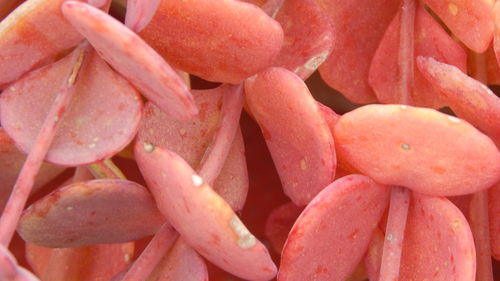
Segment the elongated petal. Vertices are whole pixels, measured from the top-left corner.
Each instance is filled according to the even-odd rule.
[[[469,48],[478,53],[484,52],[487,48],[493,37],[493,17],[492,12],[494,1],[490,0],[478,0],[474,1],[462,0],[445,1],[439,0],[423,0],[437,15],[456,36]]]
[[[194,119],[187,121],[177,121],[163,113],[157,107],[150,103],[146,104],[144,116],[139,130],[138,139],[144,142],[152,143],[159,147],[173,151],[178,154],[189,163],[191,167],[198,168],[200,163],[212,141],[221,119],[221,107],[223,94],[228,94],[235,88],[231,86],[224,86],[209,90],[194,90],[193,94],[196,104],[200,109],[199,115]],[[235,210],[241,210],[244,204],[248,190],[248,174],[245,160],[243,139],[240,132],[238,131],[232,144],[231,149],[224,165],[219,175],[215,181],[213,187],[231,206]]]
[[[135,32],[139,32],[147,25],[154,15],[156,11],[161,0],[148,1],[144,0],[128,0],[127,3],[127,9],[125,21],[125,25]]]
[[[136,142],[135,153],[138,164],[156,200],[161,211],[180,234],[185,241],[207,259],[223,269],[245,279],[256,280],[268,280],[274,277],[276,273],[276,268],[272,261],[266,248],[251,234],[232,210],[230,206],[206,184],[202,180],[183,159],[174,153],[146,143]]]
[[[74,166],[94,162],[108,158],[122,149],[131,141],[137,130],[142,111],[142,103],[136,90],[125,80],[114,72],[95,52],[91,52],[82,67],[74,86],[75,93],[58,127],[57,132],[46,159],[51,162],[63,165],[70,165]],[[2,124],[9,136],[13,138],[19,148],[26,152],[30,150],[46,115],[50,108],[58,89],[71,66],[72,61],[69,56],[58,62],[31,73],[23,79],[16,82],[3,92],[0,101]]]
[[[434,195],[460,195],[470,193],[487,188],[500,179],[500,153],[490,139],[465,121],[446,115],[434,110],[407,106],[391,105],[368,105],[342,115],[335,128],[334,134],[339,154],[346,158],[353,166],[380,183],[404,186],[419,192]]]
[[[150,44],[174,67],[196,75],[206,80],[236,84],[242,82],[246,78],[262,70],[269,65],[280,50],[283,40],[283,32],[281,26],[256,6],[239,1],[231,0],[162,0],[155,15],[149,24],[143,30],[140,35]]]
[[[448,280],[467,281],[474,280],[476,265],[474,243],[471,231],[465,217],[451,202],[444,198],[419,195],[413,192],[403,247],[402,260],[400,275],[400,280],[427,280],[444,281]]]
[[[245,82],[246,99],[249,110],[260,126],[278,172],[285,192],[297,206],[306,205],[317,194],[333,180],[336,164],[334,142],[326,122],[323,118],[314,99],[301,79],[293,73],[282,68],[270,68]]]
[[[371,237],[388,203],[390,189],[374,182],[365,176],[357,175],[350,175],[333,182],[313,199],[302,213],[294,225],[283,250],[278,280],[319,280],[342,281],[347,279],[361,260],[368,246]]]
[[[284,32],[284,42],[281,51],[275,60],[273,65],[283,67],[292,71],[305,80],[328,58],[333,47],[334,37],[333,31],[330,24],[329,18],[326,13],[315,0],[289,0],[284,2],[276,16],[276,20],[282,25]]]
[[[368,75],[370,63],[384,32],[396,13],[401,1],[397,0],[381,0],[377,1],[365,0],[353,0],[349,1],[339,0],[320,0],[319,2],[330,17],[335,38],[335,43],[330,58],[322,64],[319,69],[321,76],[327,84],[339,91],[351,101],[358,103],[366,103],[375,102],[376,98],[374,92],[368,84]]]
[[[19,173],[26,158],[26,155],[17,149],[11,139],[6,134],[4,130],[0,126],[0,202],[0,213],[7,201]],[[45,163],[47,164],[43,164],[38,175],[32,192],[36,192],[38,190],[57,176],[64,171],[63,167],[58,166]]]
[[[468,76],[459,69],[453,66],[439,62],[431,58],[418,57],[417,62],[418,66],[426,79],[428,79],[441,93],[452,110],[461,118],[466,120],[490,136],[495,141],[497,145],[500,145],[500,100],[487,86],[476,80]]]
[[[188,119],[193,117],[198,113],[188,88],[180,77],[176,73],[158,54],[133,32],[112,17],[89,5],[74,1],[67,1],[62,7],[64,15],[75,27],[79,32],[83,34],[96,49],[103,58],[132,83],[149,99],[159,106],[165,112],[179,119]]]
[[[370,68],[369,81],[375,92],[379,101],[383,103],[401,103],[403,97],[398,85],[402,78],[398,70],[399,62],[397,54],[400,47],[400,39],[401,13],[398,13],[387,30],[375,54]],[[422,5],[418,5],[415,17],[414,44],[414,56],[428,56],[458,67],[464,71],[466,70],[466,53],[458,43],[454,41],[431,15],[426,11]],[[440,98],[439,94],[433,87],[431,83],[424,78],[415,64],[414,68],[414,81],[411,93],[406,103],[411,105],[436,108],[446,105]]]
[[[50,194],[33,204],[22,215],[18,231],[24,240],[41,246],[61,248],[110,243],[121,243],[136,240],[154,234],[166,220],[159,212],[152,197],[144,187],[132,182],[121,180],[96,180],[92,181],[76,183],[60,189]]]
[[[0,58],[2,62],[0,65],[0,88],[9,83],[14,81],[27,72],[50,62],[69,48],[77,45],[83,38],[64,18],[60,10],[60,7],[64,0],[29,0],[24,3],[6,18],[0,22]]]
[[[202,258],[181,239],[178,239],[172,249],[167,253],[147,280],[148,281],[204,281],[208,280],[208,272],[205,263]]]

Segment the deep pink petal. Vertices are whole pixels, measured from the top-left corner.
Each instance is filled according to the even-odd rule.
[[[188,244],[206,258],[221,268],[244,279],[263,280],[272,279],[276,273],[276,268],[263,244],[251,234],[226,202],[206,184],[203,181],[181,157],[174,153],[151,144],[138,141],[135,147],[135,155],[139,166],[154,196],[160,210]]]
[[[362,259],[370,241],[371,236],[388,204],[389,196],[389,188],[378,184],[363,175],[351,175],[337,180],[323,190],[313,199],[302,213],[294,225],[283,250],[278,279],[279,281],[308,280],[342,281],[347,279]]]
[[[94,52],[90,52],[81,69],[74,87],[74,95],[58,127],[57,132],[46,159],[51,162],[63,165],[80,165],[108,158],[122,149],[131,141],[137,130],[142,111],[142,103],[137,92],[129,83],[116,73]],[[54,89],[59,89],[62,82],[65,78],[73,60],[68,57],[53,64],[31,73],[23,79],[16,82],[3,92],[0,100],[2,124],[9,135],[23,151],[28,152],[33,147],[33,143],[57,93]]]
[[[102,57],[141,91],[146,97],[159,106],[165,112],[179,119],[190,119],[198,113],[188,88],[182,79],[177,74],[162,58],[137,35],[115,19],[92,6],[74,1],[67,1],[62,7],[63,12],[68,21],[72,23],[79,32],[83,34],[96,49]]]
[[[57,190],[38,201],[25,210],[19,224],[18,231],[25,241],[42,246],[60,248],[110,243],[121,243],[136,240],[154,234],[166,220],[159,212],[152,197],[145,188],[133,182],[121,180],[95,180],[76,183]]]
[[[491,139],[463,120],[429,109],[396,105],[369,105],[357,109],[343,115],[339,120],[335,128],[334,134],[339,155],[348,160],[350,164],[380,183],[404,186],[419,192],[435,195],[444,195],[448,196],[465,194],[488,188],[500,179],[500,153]]]
[[[163,0],[151,22],[139,34],[164,57],[174,67],[196,75],[206,80],[237,84],[241,82],[246,78],[262,70],[269,65],[280,50],[283,40],[283,32],[280,24],[268,16],[264,11],[253,5],[239,1],[230,0]]]
[[[300,206],[305,205],[333,180],[336,166],[335,149],[333,138],[326,122],[323,118],[314,99],[303,81],[293,73],[283,68],[270,68],[245,81],[246,102],[251,115],[255,118],[261,129],[281,180],[285,192],[292,200],[296,204]]]

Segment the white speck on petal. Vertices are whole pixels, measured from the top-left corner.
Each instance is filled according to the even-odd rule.
[[[329,52],[330,51],[326,50],[322,52],[313,57],[306,62],[305,67],[307,69],[313,71],[317,69],[327,58],[329,56]]]
[[[461,121],[460,119],[453,116],[448,116],[448,120],[454,123],[460,123]]]
[[[68,211],[72,211],[74,208],[75,207],[69,206],[65,209]]]
[[[386,240],[388,241],[392,241],[393,237],[393,236],[390,232],[388,235],[387,233]]]
[[[128,253],[124,255],[124,260],[127,264],[131,259],[130,256]]]
[[[90,148],[95,148],[96,146],[96,144],[94,143],[92,143],[87,146]]]
[[[458,6],[455,4],[450,2],[448,5],[448,9],[450,13],[454,16],[456,16],[458,13]]]
[[[150,152],[152,152],[154,150],[154,146],[150,143],[144,143],[143,147],[145,151]]]
[[[406,150],[410,150],[411,148],[411,146],[410,145],[406,143],[402,143],[401,146],[402,149]]]
[[[403,109],[403,110],[408,108],[408,106],[406,105],[400,105],[400,108]]]
[[[192,181],[194,185],[194,186],[198,187],[202,185],[203,183],[203,179],[198,175],[194,174],[193,176],[192,174]]]
[[[256,239],[249,231],[236,214],[234,214],[231,218],[229,223],[231,228],[235,234],[239,237],[238,242],[238,246],[244,249],[247,249],[253,247],[256,243]]]

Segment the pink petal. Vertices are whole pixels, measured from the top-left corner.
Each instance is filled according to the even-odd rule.
[[[136,91],[128,82],[111,70],[97,54],[91,52],[83,65],[76,82],[74,96],[61,121],[47,158],[48,161],[62,165],[75,166],[93,162],[108,158],[118,152],[128,144],[135,135],[141,115],[142,103]],[[3,92],[0,100],[2,124],[9,136],[13,138],[19,148],[26,152],[30,150],[41,126],[50,108],[57,91],[71,66],[72,61],[69,56],[57,62],[32,73],[23,79],[16,82]]]
[[[357,175],[351,175],[337,180],[328,186],[313,199],[302,213],[294,225],[283,250],[278,280],[317,280],[344,281],[354,271],[367,249],[373,232],[388,204],[389,194],[389,189],[374,182],[365,176]]]
[[[327,14],[315,0],[289,0],[284,2],[276,16],[276,20],[282,25],[284,32],[284,43],[281,51],[274,61],[274,65],[286,68],[292,71],[305,80],[328,58],[333,47],[334,37]]]
[[[0,65],[0,88],[16,80],[29,71],[51,62],[58,56],[64,53],[68,49],[77,45],[83,38],[64,18],[60,10],[60,7],[64,0],[29,0],[24,3],[0,23],[0,57],[2,61]]]
[[[206,80],[238,84],[248,77],[262,70],[269,65],[280,50],[283,40],[283,32],[281,26],[256,6],[239,1],[229,0],[169,0],[162,1],[155,15],[151,21],[140,34],[151,45],[174,67],[196,75]]]
[[[351,101],[358,103],[366,103],[375,102],[376,98],[374,92],[368,84],[368,74],[371,60],[383,35],[385,30],[396,13],[400,4],[400,0],[377,0],[379,1],[365,0],[348,1],[342,0],[320,0],[319,3],[325,9],[331,20],[335,41],[331,56],[319,69],[321,76],[326,82],[330,86],[339,91]]]
[[[154,1],[148,0],[149,1],[141,0],[129,0],[125,3],[127,3],[127,9],[125,21],[125,25],[131,29],[132,31],[137,32],[141,31],[150,21],[154,15],[161,1],[162,0],[152,0]]]
[[[430,58],[418,57],[417,64],[425,78],[442,94],[447,103],[457,116],[466,120],[484,132],[492,138],[498,146],[500,144],[500,100],[487,86],[476,80],[470,77],[459,69],[451,65],[445,64]]]
[[[134,33],[112,17],[89,5],[74,1],[67,1],[62,7],[63,12],[68,21],[72,23],[79,32],[83,34],[96,49],[103,58],[132,83],[149,99],[160,107],[165,112],[179,119],[188,119],[194,117],[197,113],[191,94],[183,81],[169,65],[150,47]]]
[[[167,253],[147,280],[148,281],[208,281],[208,272],[205,263],[202,258],[181,239],[178,239],[172,249]]]
[[[357,109],[343,115],[335,126],[334,136],[337,143],[338,153],[347,160],[355,167],[378,182],[385,184],[405,186],[416,191],[428,194],[449,196],[466,194],[487,188],[500,179],[500,153],[490,139],[466,122],[431,109],[394,105],[369,105]]]
[[[19,173],[26,158],[26,155],[18,150],[14,145],[13,141],[7,136],[4,130],[0,126],[0,206],[0,213],[4,207],[9,197],[11,190],[15,183]],[[42,166],[36,180],[32,191],[33,193],[37,191],[43,186],[54,179],[57,176],[64,171],[65,168],[45,163]]]
[[[199,116],[189,121],[177,121],[163,113],[157,107],[150,103],[146,104],[144,116],[139,131],[138,137],[140,141],[151,143],[162,148],[174,151],[187,161],[193,167],[199,167],[200,163],[212,141],[221,119],[221,107],[223,95],[231,93],[233,86],[221,86],[221,87],[209,90],[194,90],[193,95],[196,105],[200,110]],[[242,210],[248,190],[248,175],[245,158],[243,140],[240,132],[238,131],[232,144],[230,152],[222,169],[213,186],[216,191],[232,206],[233,210]]]
[[[400,276],[400,280],[430,280],[439,281],[444,280],[469,281],[475,279],[475,267],[476,269],[474,242],[470,228],[464,216],[451,202],[444,198],[426,196],[413,193],[412,198],[403,248],[402,262]]]
[[[398,69],[398,58],[397,54],[400,47],[400,37],[401,13],[398,13],[387,30],[375,54],[370,68],[369,81],[375,92],[379,101],[383,103],[401,103],[403,97],[398,85],[401,78]],[[418,5],[415,17],[415,23],[414,56],[429,56],[441,61],[454,65],[464,70],[466,69],[466,54],[462,47],[455,42],[424,8],[422,5]],[[414,81],[412,90],[407,103],[411,105],[438,108],[446,105],[440,98],[438,93],[414,65]]]
[[[19,224],[18,231],[24,240],[41,246],[61,248],[110,243],[119,243],[136,240],[154,234],[166,220],[159,212],[153,199],[145,188],[133,182],[121,180],[95,180],[91,181],[76,183],[57,190],[38,201],[25,210]]]
[[[139,141],[135,147],[136,160],[156,200],[161,211],[180,234],[185,241],[207,259],[223,269],[245,279],[268,280],[274,277],[276,273],[276,268],[272,261],[266,248],[251,234],[232,210],[230,206],[206,184],[202,180],[181,157],[170,151]]]
[[[260,126],[278,172],[285,192],[297,206],[306,205],[317,194],[333,180],[336,165],[334,141],[327,125],[321,114],[315,101],[303,81],[293,73],[282,68],[270,68],[245,81],[246,102],[249,110]]]
[[[45,271],[41,276],[43,280],[60,281],[76,280],[81,281],[109,280],[129,264],[134,252],[134,243],[124,243],[120,244],[105,244],[74,248],[61,248],[51,249],[51,255]]]
[[[484,52],[488,47],[490,42],[493,37],[493,16],[492,12],[494,1],[490,0],[475,0],[477,1],[461,0],[446,1],[440,0],[423,0],[446,25],[451,31],[455,35],[469,48],[478,53]]]

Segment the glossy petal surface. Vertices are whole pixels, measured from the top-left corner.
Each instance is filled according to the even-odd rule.
[[[139,131],[138,139],[175,152],[181,156],[194,168],[198,168],[205,152],[211,143],[221,117],[222,96],[227,91],[231,91],[231,87],[224,86],[209,90],[194,90],[193,94],[196,104],[200,111],[197,117],[188,121],[178,121],[161,112],[159,108],[150,103],[146,104],[144,115]],[[237,132],[227,159],[218,177],[214,183],[213,188],[232,206],[233,210],[239,210],[243,207],[248,189],[248,175],[244,152],[244,146],[241,132]]]
[[[21,219],[18,231],[25,241],[42,246],[60,248],[110,243],[119,243],[136,240],[154,234],[166,220],[159,212],[152,197],[144,187],[132,182],[121,180],[96,180],[92,181],[76,183],[57,190],[38,201],[25,210]]]
[[[209,260],[221,268],[244,279],[257,280],[270,280],[276,275],[276,268],[272,261],[266,248],[246,228],[228,204],[207,185],[203,181],[181,157],[170,151],[155,147],[148,143],[136,142],[135,155],[139,166],[157,202],[160,210],[188,244]]]
[[[500,153],[490,139],[465,121],[441,113],[431,109],[394,105],[370,105],[356,109],[342,116],[335,127],[334,135],[337,142],[338,153],[347,159],[352,165],[378,182],[386,184],[401,185],[419,192],[435,195],[460,195],[474,192],[489,187],[500,178]]]
[[[256,6],[239,1],[231,0],[162,0],[156,13],[151,21],[140,34],[153,47],[174,67],[198,76],[206,80],[236,84],[270,65],[280,50],[283,40],[283,31],[280,25]]]
[[[46,159],[51,162],[63,165],[80,165],[108,158],[125,147],[135,135],[142,112],[142,103],[136,90],[125,80],[114,72],[95,52],[91,52],[85,60],[75,85],[75,92],[69,106],[66,110]],[[23,79],[16,82],[3,92],[0,101],[2,124],[9,135],[24,152],[28,152],[31,148],[35,139],[57,93],[54,89],[59,89],[72,66],[70,56],[55,63],[31,73]]]
[[[398,50],[403,47],[400,44],[400,33],[402,16],[400,12],[393,20],[385,33],[383,38],[375,54],[370,68],[369,81],[375,92],[378,99],[381,103],[406,103],[411,105],[436,108],[446,105],[440,98],[439,93],[432,86],[422,75],[416,65],[412,68],[414,69],[413,86],[407,102],[403,102],[402,92],[399,88],[399,81],[403,78],[399,72],[399,67]],[[427,56],[446,63],[454,65],[465,71],[466,67],[466,54],[462,47],[449,36],[446,32],[424,8],[422,5],[418,5],[415,16],[414,33],[414,56]]]
[[[65,16],[76,28],[79,32],[83,34],[96,49],[103,58],[140,90],[149,99],[159,106],[165,112],[179,119],[188,119],[193,117],[198,113],[188,88],[182,79],[177,74],[158,54],[133,32],[119,22],[103,12],[89,5],[73,1],[67,1],[62,8]]]
[[[384,186],[377,184],[365,176],[357,175],[351,175],[337,180],[328,186],[313,199],[299,217],[294,225],[283,250],[278,279],[291,281],[296,280],[341,281],[346,280],[355,269],[367,249],[373,232],[387,206],[389,197],[389,189]]]
[[[246,99],[249,110],[260,126],[278,172],[285,192],[292,200],[296,204],[300,206],[305,205],[317,194],[333,180],[336,164],[334,142],[326,122],[323,118],[314,99],[301,79],[293,73],[282,68],[270,68],[258,74],[255,78],[249,79],[245,82]]]
[[[417,63],[423,74],[445,98],[446,102],[455,113],[461,118],[466,120],[487,134],[494,140],[497,145],[500,145],[500,100],[487,86],[476,80],[468,76],[459,69],[453,66],[439,62],[431,58],[418,58]]]
[[[456,36],[468,47],[478,53],[484,52],[487,48],[493,36],[493,17],[492,12],[494,1],[490,0],[478,0],[474,1],[462,0],[445,1],[439,0],[423,0],[437,15]]]
[[[451,202],[444,198],[419,195],[414,192],[410,208],[403,249],[400,276],[400,280],[427,280],[444,281],[448,280],[467,281],[475,280],[475,254],[474,243],[471,231],[465,217]]]
[[[400,0],[381,0],[377,1],[365,0],[346,1],[342,0],[319,0],[320,4],[326,11],[330,18],[335,38],[335,43],[330,57],[319,69],[321,76],[328,85],[339,91],[351,101],[357,103],[368,103],[377,101],[375,95],[368,83],[368,74],[371,60],[386,29],[396,13],[400,4]]]
[[[172,249],[167,253],[147,280],[148,281],[208,281],[208,272],[204,260],[181,239],[178,239]]]

